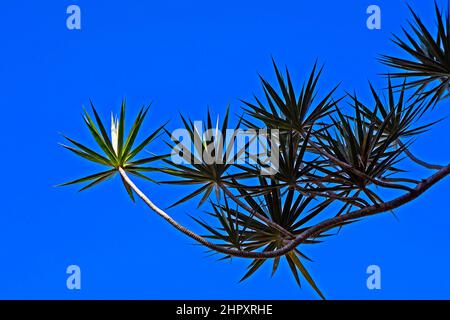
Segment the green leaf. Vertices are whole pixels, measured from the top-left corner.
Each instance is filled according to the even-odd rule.
[[[129,132],[125,143],[122,158],[126,158],[130,151],[133,146],[134,142],[137,137],[139,131],[144,120],[146,116],[150,106],[145,109],[143,108],[142,107],[138,114]]]
[[[200,194],[209,188],[213,188],[208,184],[203,186],[186,196],[176,202],[167,208],[169,209],[178,205],[191,199]]]
[[[81,178],[74,180],[62,184],[56,185],[59,186],[64,186],[81,183],[93,180],[97,178],[103,177],[106,174],[113,173],[117,170],[113,169],[110,169],[112,170],[109,170],[94,174]]]
[[[122,159],[123,153],[124,138],[125,124],[125,109],[126,107],[125,98],[122,102],[121,111],[119,119],[118,136],[118,155],[119,159]]]
[[[113,166],[113,165],[109,159],[107,159],[91,149],[72,139],[68,138],[67,136],[63,135],[65,139],[66,139],[87,154],[88,154],[94,158],[98,159],[100,161],[104,164],[110,165]]]
[[[307,270],[301,262],[300,260],[294,252],[290,252],[289,255],[294,263],[300,271],[303,276],[320,297],[325,300],[326,299],[316,284]]]
[[[63,145],[65,144],[59,144],[63,147],[84,158],[93,162],[94,162],[105,165],[109,165],[111,164],[107,161],[104,161],[103,159],[80,151],[76,149],[69,146]]]
[[[126,181],[125,181],[123,177],[121,175],[121,179],[124,186],[127,192],[127,193],[132,201],[133,202],[135,202],[135,197],[134,199],[133,191]]]
[[[151,134],[132,151],[130,153],[126,158],[126,161],[128,161],[132,159],[145,147],[153,140],[156,138],[156,137],[165,126],[167,123],[167,122],[161,126],[157,129]]]
[[[110,160],[112,162],[116,164],[117,163],[117,159],[112,147],[113,146],[109,147],[107,142],[105,142],[103,138],[101,136],[92,120],[86,110],[84,113],[84,120],[94,139],[101,148],[103,150]]]
[[[79,192],[83,191],[92,187],[100,183],[105,181],[110,178],[115,174],[113,173],[105,173],[105,174],[101,176],[89,184],[80,189]]]
[[[92,110],[93,111],[96,122],[102,136],[102,141],[105,146],[106,144],[106,149],[108,150],[107,154],[108,154],[112,157],[110,158],[117,160],[117,157],[114,151],[111,141],[101,120],[92,102],[93,101],[90,101]],[[85,112],[85,114],[90,124],[94,129],[96,127],[95,126],[93,122],[87,112]]]

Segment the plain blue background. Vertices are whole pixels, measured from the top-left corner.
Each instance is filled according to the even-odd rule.
[[[381,53],[402,54],[389,40],[392,32],[399,32],[410,16],[403,0],[351,1],[163,1],[80,1],[7,1],[0,6],[0,72],[2,180],[0,187],[0,298],[115,298],[186,299],[190,298],[309,299],[317,297],[306,283],[299,289],[285,264],[271,280],[269,264],[244,283],[238,283],[248,261],[217,262],[183,235],[177,232],[140,203],[132,204],[117,178],[84,193],[77,193],[75,188],[54,188],[56,184],[90,173],[99,168],[71,155],[56,144],[62,141],[58,131],[85,142],[90,138],[81,118],[82,107],[91,97],[104,117],[119,109],[122,98],[126,97],[130,113],[135,114],[140,106],[155,101],[145,132],[149,132],[162,122],[171,119],[170,128],[179,127],[178,110],[195,119],[203,119],[207,105],[222,113],[229,102],[234,112],[239,112],[239,98],[251,99],[252,93],[261,93],[257,72],[274,79],[270,58],[272,54],[281,65],[288,64],[298,88],[316,59],[326,64],[320,88],[327,90],[343,80],[341,92],[356,89],[363,98],[369,98],[367,82],[370,78],[379,89],[385,84],[378,75],[389,70],[374,59]],[[327,297],[337,299],[450,298],[450,245],[448,199],[450,183],[448,178],[417,200],[396,211],[399,221],[388,214],[373,217],[347,228],[323,244],[305,249],[315,261],[307,266]],[[448,122],[442,122],[416,142],[412,150],[423,158],[445,164],[450,160]],[[153,185],[138,181],[151,198],[164,207],[188,192],[190,188]],[[73,292],[66,288],[66,266],[78,264],[82,271],[82,290]],[[366,267],[373,263],[382,268],[382,290],[371,291],[366,288]],[[81,6],[82,31],[71,31],[66,28],[66,9],[71,3]],[[366,8],[371,4],[380,5],[382,12],[382,29],[371,31],[366,28]],[[409,1],[428,25],[434,22],[433,0]],[[196,228],[186,213],[196,212],[194,202],[169,210],[180,221]],[[448,114],[449,101],[443,101],[429,118],[434,119]],[[407,164],[417,178],[428,176],[428,171]],[[149,150],[158,152],[164,149],[156,143]]]

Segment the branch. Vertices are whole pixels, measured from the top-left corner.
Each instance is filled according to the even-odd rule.
[[[395,209],[417,198],[435,184],[450,174],[450,164],[449,164],[428,178],[423,180],[411,191],[390,201],[381,204],[375,205],[354,211],[345,215],[338,216],[325,220],[318,224],[309,228],[302,233],[293,241],[282,248],[266,253],[262,253],[263,257],[261,258],[271,258],[283,255],[292,250],[306,240],[314,237],[326,231],[334,228],[343,224],[343,223],[381,213]]]
[[[366,177],[374,184],[378,186],[387,188],[404,190],[409,192],[413,190],[412,188],[399,184],[398,184],[387,182],[380,180],[374,179],[368,176]]]
[[[246,258],[258,258],[263,259],[279,257],[291,251],[306,240],[315,237],[328,230],[332,229],[345,223],[351,221],[392,210],[397,208],[417,198],[435,184],[450,174],[450,163],[428,178],[423,180],[412,190],[390,201],[384,203],[363,208],[344,215],[334,217],[323,221],[307,229],[283,247],[272,251],[262,252],[251,252],[231,249],[218,245],[212,243],[179,224],[166,213],[151,202],[146,196],[129,178],[124,170],[119,167],[118,170],[123,178],[136,193],[150,208],[180,231],[187,235],[198,242],[215,251],[229,255]]]
[[[439,165],[430,164],[424,161],[419,159],[412,154],[399,139],[398,141],[398,145],[402,148],[403,148],[406,155],[414,162],[428,169],[435,170],[439,170],[443,168],[443,166]]]
[[[238,257],[249,258],[261,258],[261,252],[250,252],[227,248],[224,246],[214,244],[210,242],[201,236],[188,229],[176,221],[169,215],[153,203],[133,182],[128,176],[126,172],[123,168],[119,167],[118,170],[120,174],[124,180],[143,201],[156,213],[163,218],[178,230],[203,245],[211,249],[221,253]]]

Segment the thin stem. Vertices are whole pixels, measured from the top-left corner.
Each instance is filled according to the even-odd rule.
[[[413,189],[407,186],[403,186],[405,185],[391,183],[379,180],[368,177],[369,180],[374,184],[378,186],[387,188],[404,190],[409,192],[413,190]]]
[[[371,206],[368,202],[363,199],[356,197],[342,196],[329,191],[320,192],[320,191],[309,190],[305,192],[306,191],[299,190],[296,186],[296,189],[300,192],[309,193],[307,194],[317,196],[329,199],[338,200],[344,202],[349,203],[358,207],[361,208],[365,206]]]
[[[195,240],[201,244],[211,249],[224,254],[240,257],[251,258],[260,258],[260,252],[249,252],[233,249],[226,248],[226,247],[214,244],[197,234],[183,226],[176,221],[169,215],[153,203],[133,182],[129,177],[126,172],[123,168],[119,167],[118,170],[120,174],[124,180],[143,201],[156,213],[163,218],[178,230]]]
[[[295,235],[294,235],[285,229],[283,227],[264,216],[259,213],[255,210],[250,207],[243,202],[230,191],[226,186],[222,185],[221,184],[221,188],[224,192],[227,195],[238,205],[245,210],[249,212],[266,223],[268,225],[275,229],[284,235],[291,239],[295,239]]]
[[[435,170],[439,170],[443,168],[443,167],[444,166],[431,164],[419,159],[412,154],[403,143],[399,140],[398,141],[398,145],[402,148],[403,148],[404,153],[414,162],[428,169]]]

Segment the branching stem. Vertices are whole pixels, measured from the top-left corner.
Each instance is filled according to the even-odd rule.
[[[126,173],[124,169],[118,168],[119,172],[123,178],[136,193],[150,208],[180,231],[200,243],[211,249],[224,254],[246,258],[258,258],[263,259],[279,257],[291,251],[308,239],[316,237],[326,231],[342,225],[347,222],[354,221],[361,218],[381,213],[395,209],[415,199],[421,195],[435,184],[450,174],[450,163],[431,176],[423,180],[412,190],[390,201],[363,208],[344,215],[337,216],[323,221],[309,228],[281,248],[272,251],[262,252],[251,252],[231,249],[221,245],[214,244],[181,225],[154,204],[147,197],[131,180]]]
[[[403,143],[399,140],[398,141],[398,145],[402,148],[403,148],[405,154],[414,162],[428,169],[435,170],[439,170],[443,168],[443,166],[439,165],[431,164],[417,158],[412,152],[407,149]]]

